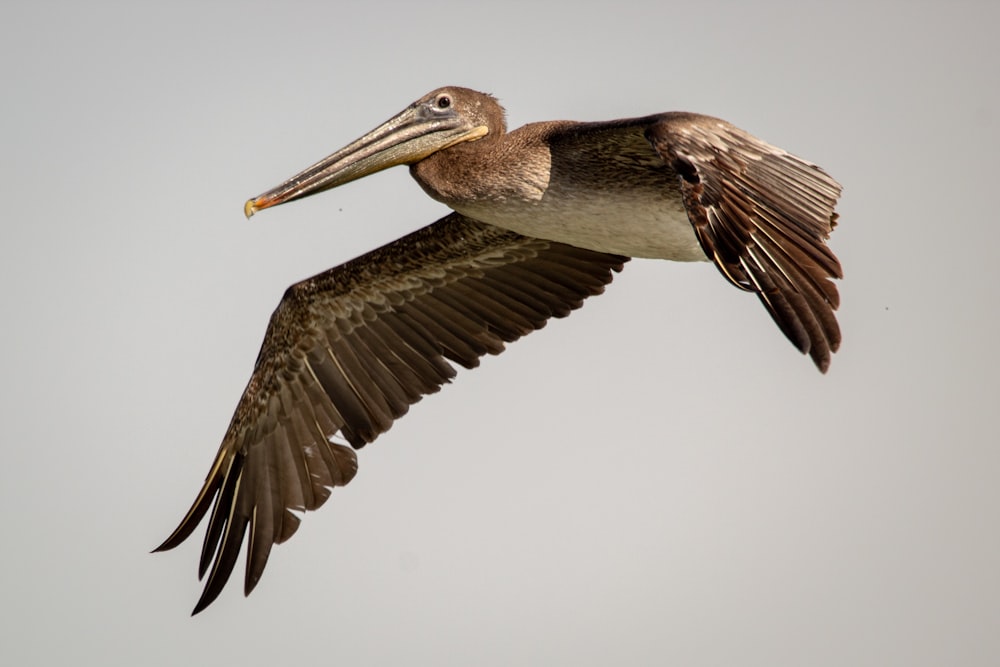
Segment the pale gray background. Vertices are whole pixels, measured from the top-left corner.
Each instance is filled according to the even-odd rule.
[[[998,386],[997,189],[1000,111],[997,3],[582,3],[438,3],[427,1],[386,5],[333,3],[56,3],[6,8],[0,30],[2,109],[2,463],[0,467],[0,663],[7,665],[389,664],[994,665],[1000,661],[1000,438],[996,433]],[[832,245],[843,261],[843,349],[824,378],[784,340],[755,299],[730,288],[711,266],[634,261],[605,294],[420,404],[361,457],[359,477],[274,552],[258,591],[245,601],[236,581],[204,615],[187,617],[200,591],[194,572],[201,533],[178,551],[148,555],[177,523],[200,485],[252,366],[268,318],[286,286],[430,222],[444,213],[399,169],[244,221],[241,203],[376,125],[428,90],[447,83],[495,92],[509,108],[511,125],[556,118],[598,120],[678,109],[716,114],[824,166],[846,186]]]

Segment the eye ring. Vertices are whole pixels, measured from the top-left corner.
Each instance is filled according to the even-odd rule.
[[[437,108],[442,109],[446,109],[450,107],[452,103],[451,98],[447,95],[442,95],[437,98],[436,104]]]

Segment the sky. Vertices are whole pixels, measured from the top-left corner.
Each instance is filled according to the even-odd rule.
[[[996,665],[1000,659],[1000,441],[996,426],[1000,339],[995,182],[1000,135],[996,2],[445,3],[17,3],[0,26],[0,69],[4,83],[0,279],[5,326],[0,329],[0,408],[6,431],[0,475],[0,663],[22,665],[523,664],[838,665]],[[507,106],[510,127],[546,119],[604,120],[680,109],[716,115],[823,166],[845,186],[832,246],[845,267],[839,316],[845,342],[825,377],[787,343],[755,299],[731,288],[711,265],[632,261],[604,294],[427,398],[360,455],[360,474],[273,552],[258,589],[245,600],[237,577],[210,609],[191,619],[201,535],[169,553],[148,553],[171,532],[198,491],[252,367],[268,318],[287,286],[430,223],[445,213],[399,168],[244,220],[242,203],[376,126],[419,96],[443,84],[493,92]]]

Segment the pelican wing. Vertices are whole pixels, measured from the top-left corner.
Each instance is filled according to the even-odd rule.
[[[299,527],[299,513],[320,508],[334,487],[347,484],[358,470],[355,450],[376,439],[424,395],[435,392],[456,374],[451,362],[471,369],[483,354],[500,354],[505,344],[544,326],[549,317],[565,317],[591,295],[600,294],[627,258],[518,235],[453,213],[429,226],[359,258],[290,287],[270,320],[256,365],[202,489],[178,528],[157,550],[171,549],[186,540],[214,502],[202,551],[198,576],[209,576],[194,614],[216,599],[234,569],[245,535],[247,539],[246,595],[259,580],[273,544],[287,540]],[[352,446],[330,440],[337,434]]]
[[[839,304],[839,294],[833,279],[843,277],[840,262],[825,243],[837,220],[834,208],[842,187],[819,167],[768,144],[722,120],[690,113],[661,114],[648,128],[645,135],[660,156],[678,173],[686,210],[703,250],[732,284],[756,293],[784,334],[804,353],[808,353],[821,371],[827,371],[832,353],[838,349],[841,338],[835,312]]]

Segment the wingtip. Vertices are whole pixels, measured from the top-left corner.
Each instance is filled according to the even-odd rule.
[[[219,581],[215,577],[216,572],[213,572],[203,590],[201,595],[192,612],[192,616],[197,615],[213,603],[221,593],[228,579],[228,572]]]
[[[171,550],[176,547],[185,540],[190,533],[187,529],[186,521],[181,523],[175,531],[164,541],[149,553],[158,553]]]

